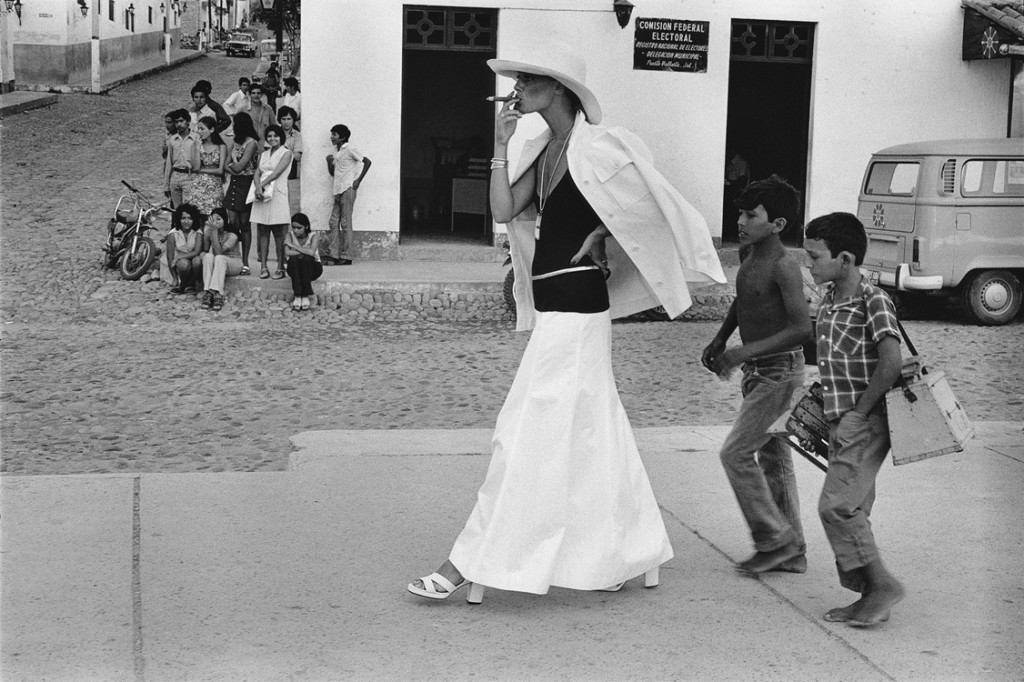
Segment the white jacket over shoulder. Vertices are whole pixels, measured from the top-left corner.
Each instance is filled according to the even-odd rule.
[[[567,150],[568,171],[583,195],[611,233],[607,241],[607,253],[611,275],[608,281],[611,318],[618,318],[661,305],[673,319],[689,308],[692,302],[688,284],[724,283],[726,279],[704,219],[654,167],[650,151],[638,137],[624,128],[590,125],[579,112]],[[514,294],[517,304],[517,330],[527,330],[534,326],[535,311],[530,278],[535,247],[534,234],[536,207],[532,204],[507,225],[515,278]],[[513,183],[526,172],[539,156],[550,139],[550,130],[524,144]]]

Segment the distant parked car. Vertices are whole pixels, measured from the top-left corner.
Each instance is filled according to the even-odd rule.
[[[883,288],[902,297],[908,305],[915,297],[959,295],[971,319],[983,325],[999,325],[1011,322],[1021,309],[1024,274],[1024,138],[926,141],[889,147],[875,153],[868,164],[859,198],[858,216],[867,228],[868,246],[862,269]]]
[[[242,56],[255,57],[257,53],[259,45],[253,35],[245,33],[232,33],[226,47],[226,52],[227,56],[241,55]]]

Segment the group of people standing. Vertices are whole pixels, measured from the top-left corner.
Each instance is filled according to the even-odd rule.
[[[497,116],[489,193],[494,220],[507,224],[515,277],[518,328],[534,330],[494,430],[491,462],[473,508],[446,561],[434,572],[407,584],[414,595],[440,601],[469,585],[468,602],[481,603],[485,586],[542,595],[553,585],[580,590],[618,591],[628,579],[642,575],[647,588],[659,584],[659,567],[674,554],[627,417],[618,396],[611,365],[611,319],[661,304],[673,318],[691,305],[688,283],[726,281],[704,220],[652,165],[649,149],[627,130],[602,126],[599,100],[585,84],[586,65],[568,46],[546,42],[521,59],[489,59],[491,70],[516,82]],[[842,585],[862,594],[854,603],[825,612],[825,620],[872,627],[886,621],[904,589],[881,562],[868,519],[875,496],[874,479],[889,447],[882,396],[900,374],[899,334],[891,300],[859,275],[867,243],[864,228],[854,215],[834,212],[809,223],[804,247],[813,280],[826,288],[813,330],[798,263],[780,241],[780,232],[798,219],[799,195],[787,182],[775,176],[747,186],[736,200],[742,257],[735,300],[717,335],[703,352],[702,363],[721,378],[742,367],[742,407],[720,457],[751,532],[755,553],[736,567],[749,574],[807,571],[806,551],[791,454],[767,433],[803,382],[803,344],[815,342],[831,433],[829,464],[818,512],[835,555]],[[523,146],[517,170],[510,176],[507,149],[521,116],[539,113],[549,129]],[[726,345],[737,328],[742,344]]]
[[[172,229],[189,235],[181,225],[182,206],[187,216],[195,209],[194,230],[204,230],[219,208],[224,217],[224,229],[234,234],[238,244],[224,254],[230,260],[224,270],[227,275],[249,275],[252,234],[256,232],[256,253],[260,279],[292,277],[295,310],[309,309],[313,296],[311,282],[322,274],[322,264],[351,264],[352,209],[356,191],[371,162],[348,145],[348,128],[338,125],[330,133],[337,152],[329,156],[328,170],[333,180],[336,195],[330,218],[318,231],[301,211],[300,161],[304,150],[300,128],[302,101],[296,77],[283,78],[283,93],[279,91],[279,69],[275,62],[260,83],[240,77],[237,90],[220,105],[212,98],[210,81],[201,80],[191,89],[192,104],[165,114],[166,135],[163,146],[165,191],[176,211]],[[198,278],[189,269],[203,266],[193,256],[174,263],[168,248],[167,263],[171,271],[172,292],[188,291]],[[223,300],[223,281],[213,281],[214,290],[204,289],[203,306],[218,309]],[[271,270],[270,239],[274,238],[275,267]],[[174,251],[189,254],[193,249],[184,248]],[[330,232],[329,238],[320,238],[320,232]]]

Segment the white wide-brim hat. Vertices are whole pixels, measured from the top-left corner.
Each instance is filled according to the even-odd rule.
[[[488,66],[498,75],[516,79],[519,72],[550,77],[556,80],[572,91],[580,100],[588,121],[593,124],[599,124],[602,117],[600,105],[594,93],[585,85],[586,77],[586,65],[584,60],[566,44],[556,41],[540,41],[536,44],[520,48],[521,52],[529,52],[520,58],[504,59],[491,59],[487,61]]]

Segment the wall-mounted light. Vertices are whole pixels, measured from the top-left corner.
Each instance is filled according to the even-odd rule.
[[[88,13],[88,0],[77,0],[83,17],[86,17]]]
[[[8,12],[13,10],[16,14],[18,18],[19,24],[21,26],[22,12],[22,4],[21,0],[6,0],[6,7]]]
[[[161,3],[160,7],[160,11],[162,14],[165,13],[166,9],[166,7],[165,3]]]
[[[624,29],[629,22],[634,6],[629,0],[614,0],[613,7],[619,26]]]
[[[130,15],[134,16],[135,14],[135,10],[133,2],[132,4],[130,4],[127,11],[128,11]]]

